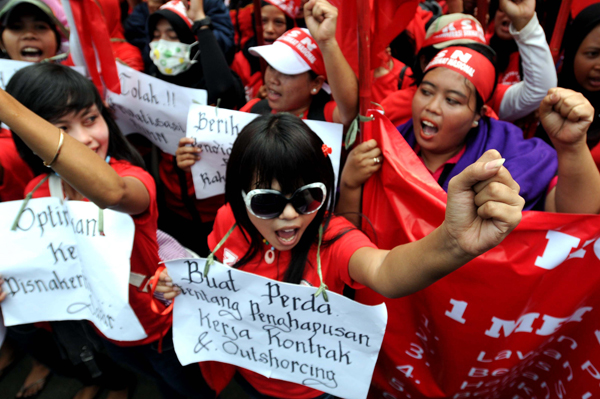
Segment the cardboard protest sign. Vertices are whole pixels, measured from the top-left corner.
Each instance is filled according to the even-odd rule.
[[[139,133],[143,135],[165,152],[174,155],[178,145],[179,139],[185,137],[185,132],[189,106],[194,103],[201,104],[207,104],[207,94],[206,90],[186,88],[172,84],[137,71],[124,65],[117,63],[117,67],[121,84],[121,95],[107,91],[106,101],[114,111],[117,124],[124,134]]]
[[[109,210],[103,210],[105,236],[99,233],[99,208],[92,203],[80,201],[67,201],[63,203],[56,197],[29,200],[13,232],[11,226],[23,201],[7,202],[0,204],[0,211],[5,217],[0,222],[0,245],[3,255],[0,272],[5,281],[2,288],[8,295],[1,305],[5,324],[9,326],[44,321],[75,320],[87,319],[93,322],[100,331],[109,338],[124,341],[138,340],[147,336],[128,303],[128,288],[131,250],[133,245],[134,223],[129,215]]]
[[[23,61],[19,61],[7,59],[0,59],[0,87],[4,90],[10,79],[18,70],[25,67],[33,64],[34,63]]]
[[[297,383],[344,398],[365,398],[370,384],[372,372],[386,327],[387,313],[385,305],[371,306],[362,305],[335,293],[328,293],[328,302],[321,296],[315,297],[316,288],[284,283],[228,267],[216,262],[211,267],[207,278],[202,275],[206,259],[170,260],[166,265],[173,282],[182,288],[182,294],[176,298],[173,313],[173,336],[176,353],[182,364],[213,360],[239,366],[269,377]]]
[[[23,68],[35,64],[32,62],[21,61],[6,59],[0,59],[0,87],[4,90],[9,81],[14,74],[19,70]],[[70,67],[85,76],[85,69],[82,67],[77,67]]]
[[[201,159],[192,166],[192,175],[197,199],[203,199],[225,193],[225,175],[227,163],[234,142],[237,136],[246,125],[259,115],[200,105],[191,105],[189,112],[189,116],[187,124],[187,137],[195,138],[197,147],[202,148]],[[334,123],[308,120],[303,120],[332,150],[330,157],[334,170],[336,181],[339,172],[343,130],[343,125]]]
[[[356,291],[356,300],[366,304],[381,303],[384,299],[391,315],[373,379],[369,398],[492,398],[531,399],[596,398],[600,389],[600,216],[526,211],[520,224],[501,244],[424,290],[404,298],[386,299],[368,289]],[[366,124],[365,139],[376,138],[384,155],[383,168],[366,183],[363,194],[363,211],[375,228],[377,246],[386,249],[420,239],[435,229],[444,219],[447,196],[388,119],[374,112],[375,120]]]

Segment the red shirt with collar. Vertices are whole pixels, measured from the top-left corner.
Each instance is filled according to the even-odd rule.
[[[321,262],[324,282],[332,292],[342,293],[345,285],[355,288],[364,287],[350,279],[348,267],[350,259],[357,249],[365,247],[377,248],[366,236],[343,217],[333,216],[324,235],[324,241],[329,240],[343,233],[339,239],[330,245],[321,246]],[[216,390],[226,384],[236,370],[256,389],[264,395],[294,399],[304,399],[313,398],[324,393],[305,386],[280,380],[268,378],[243,368],[216,362],[204,362],[200,364],[207,382]],[[264,249],[251,261],[240,267],[241,270],[276,280],[280,282],[291,259],[291,251],[275,251],[275,261],[270,264],[265,261],[266,251],[270,248],[265,245]],[[250,247],[239,225],[215,254],[226,266],[232,266],[241,259]],[[226,204],[218,212],[213,231],[208,237],[209,248],[214,248],[236,222],[230,205]],[[315,243],[310,249],[301,285],[320,286],[316,257],[317,247]]]

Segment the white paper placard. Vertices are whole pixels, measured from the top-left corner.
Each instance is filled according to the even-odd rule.
[[[191,105],[187,125],[187,136],[195,139],[198,147],[202,148],[201,159],[192,166],[192,175],[197,199],[203,199],[225,193],[225,177],[227,164],[233,143],[241,130],[249,123],[259,115],[200,105]],[[330,156],[334,170],[336,183],[338,177],[342,144],[343,128],[341,124],[309,120],[303,120],[332,150]]]
[[[317,288],[279,282],[227,267],[217,262],[212,265],[207,278],[202,275],[206,259],[185,259],[165,262],[174,284],[181,287],[182,293],[176,298],[173,313],[173,334],[175,350],[182,365],[211,360],[232,364],[249,369],[265,376],[297,383],[344,398],[366,398],[387,322],[386,304],[374,306],[363,305],[337,294],[328,292],[329,303],[322,296],[314,297]]]
[[[180,139],[186,136],[185,128],[187,123],[189,106],[194,103],[201,104],[207,104],[207,90],[184,88],[150,76],[117,62],[117,67],[121,84],[121,95],[107,91],[106,101],[114,111],[116,122],[124,134],[139,133],[143,135],[165,152],[174,155]]]
[[[44,321],[73,320],[91,320],[107,338],[124,341],[140,340],[146,337],[145,332],[128,303],[128,288],[131,252],[135,227],[132,218],[124,213],[104,209],[104,237],[99,232],[99,208],[93,203],[78,201],[67,201],[63,203],[57,198],[50,197],[30,200],[19,220],[16,231],[11,231],[11,226],[23,201],[13,201],[0,204],[0,213],[6,216],[0,221],[0,245],[3,255],[0,271],[5,281],[1,288],[8,293],[2,305],[4,322],[8,326]]]
[[[0,59],[0,87],[4,90],[9,81],[14,74],[19,70],[25,67],[36,64],[32,62],[30,62],[13,60],[9,59]],[[73,69],[85,76],[85,68],[81,67],[70,67]]]

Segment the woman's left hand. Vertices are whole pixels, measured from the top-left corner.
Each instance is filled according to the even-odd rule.
[[[178,296],[181,292],[180,288],[173,284],[172,280],[169,275],[166,267],[161,273],[157,284],[156,291],[162,293],[165,299],[170,300]]]
[[[202,0],[189,0],[189,8],[187,13],[189,18],[193,21],[197,21],[205,18],[206,17],[204,9],[204,1]]]
[[[475,257],[498,245],[520,222],[525,201],[519,194],[520,187],[503,165],[504,161],[498,151],[489,150],[480,157],[480,159],[451,180],[448,189],[448,196],[445,221],[443,225],[448,235],[466,257]]]
[[[588,100],[580,93],[568,89],[556,87],[549,90],[547,95],[542,101],[540,108],[540,120],[544,128],[557,150],[574,145],[585,145],[587,137],[587,131],[594,117],[594,109]]]
[[[304,13],[306,25],[315,41],[321,46],[330,40],[335,40],[336,27],[338,12],[337,8],[329,3],[327,0],[309,0],[304,6]]]

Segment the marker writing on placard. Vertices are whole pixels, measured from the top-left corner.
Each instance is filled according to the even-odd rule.
[[[237,356],[258,363],[262,363],[268,365],[271,370],[281,369],[295,374],[299,374],[307,377],[302,380],[303,385],[316,387],[325,386],[331,389],[337,388],[338,384],[335,377],[335,372],[321,367],[295,360],[290,360],[279,357],[273,355],[273,349],[269,349],[264,352],[257,350],[252,346],[247,349],[241,349],[235,341],[227,341],[222,344],[223,349],[228,355]]]
[[[194,126],[196,132],[201,131],[207,130],[212,133],[221,133],[236,136],[239,134],[239,128],[237,124],[234,124],[233,117],[232,115],[229,116],[229,120],[216,118],[217,119],[210,119],[206,117],[206,113],[202,112],[199,112],[199,120],[198,125]]]
[[[69,225],[70,216],[68,210],[60,206],[55,206],[53,209],[49,204],[47,208],[40,212],[35,211],[29,207],[25,207],[17,225],[17,230],[27,231],[36,226],[40,229],[40,237],[43,236],[46,228],[54,228],[58,226]]]
[[[136,81],[137,85],[129,86],[131,77],[125,73],[121,73],[119,76],[121,83],[121,94],[125,96],[128,95],[134,98],[142,101],[147,103],[156,104],[160,104],[158,97],[154,93],[152,84],[148,82],[148,90],[144,92],[142,91],[141,82],[138,80]]]
[[[218,169],[212,177],[209,176],[208,172],[201,173],[200,176],[202,180],[203,184],[203,188],[206,188],[207,184],[210,185],[217,183],[224,183],[225,181],[225,175],[222,175]]]
[[[210,318],[210,313],[203,314],[202,308],[199,309],[200,321],[200,326],[205,327],[218,333],[222,333],[222,337],[235,341],[240,338],[245,338],[251,341],[250,333],[248,329],[242,329],[236,328],[235,324],[223,323],[222,321]]]
[[[48,246],[54,258],[54,265],[60,261],[67,262],[68,260],[72,260],[77,259],[76,250],[76,246],[65,246],[65,248],[62,247],[63,243],[62,242],[55,248],[53,243],[50,243]]]
[[[187,282],[197,284],[203,284],[210,288],[216,288],[229,291],[237,292],[240,290],[235,287],[235,282],[232,275],[231,270],[227,271],[228,278],[221,281],[217,281],[214,277],[210,278],[204,276],[203,273],[204,265],[202,265],[202,269],[200,269],[200,266],[197,261],[187,260],[183,262],[188,266],[188,277],[181,279]]]
[[[155,128],[164,128],[169,129],[175,132],[180,132],[185,133],[185,127],[179,123],[175,121],[168,121],[163,120],[158,117],[154,117],[146,113],[141,109],[137,113],[133,111],[129,108],[119,104],[113,102],[111,106],[131,119],[146,125],[150,125]]]
[[[239,303],[226,296],[209,296],[203,289],[195,290],[191,288],[184,287],[180,287],[182,295],[195,297],[198,300],[203,301],[209,303],[214,303],[223,308],[219,312],[219,316],[224,316],[228,315],[237,320],[243,320],[239,308]]]
[[[105,303],[101,302],[96,304],[92,295],[89,295],[89,303],[81,302],[73,303],[67,307],[67,312],[70,314],[75,314],[80,312],[88,308],[91,313],[97,320],[101,322],[107,327],[112,329],[114,327],[113,325],[114,317],[106,313],[102,306]]]
[[[7,292],[13,297],[19,293],[25,294],[36,293],[44,293],[49,291],[66,290],[72,290],[87,287],[87,281],[84,275],[78,275],[61,278],[56,271],[51,272],[54,277],[48,280],[46,279],[28,279],[24,281],[13,277],[5,277],[4,279],[8,288]]]

